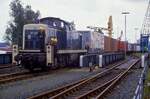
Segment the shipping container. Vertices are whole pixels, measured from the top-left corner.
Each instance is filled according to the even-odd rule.
[[[136,46],[136,51],[141,51],[140,45],[138,43]]]
[[[114,52],[118,51],[118,45],[117,47],[118,43],[118,40],[117,40],[113,38],[112,37],[111,44],[111,50]]]
[[[132,46],[131,49],[132,47],[131,51],[136,51],[136,48],[137,44],[133,43],[130,45]]]
[[[92,52],[103,51],[104,49],[104,34],[102,33],[100,33],[92,31],[77,31],[81,34],[79,35],[82,35],[82,49],[87,49]]]
[[[110,44],[109,40],[110,38],[106,36],[104,36],[104,48],[105,52],[107,52],[111,51],[110,48]]]
[[[140,51],[140,45],[138,44],[132,43],[128,43],[128,51],[133,51],[131,52],[136,51]]]
[[[104,46],[105,52],[114,52],[118,51],[117,48],[118,50],[117,44],[118,46],[118,40],[114,39],[115,38],[110,38],[107,36],[105,36],[104,39]]]
[[[127,49],[128,44],[123,41],[120,41],[120,45],[118,49],[120,50],[118,51],[124,51],[125,49],[125,45],[126,47],[127,52],[128,51],[128,47]]]
[[[91,42],[92,40],[91,44],[94,45],[91,47],[95,49],[99,49],[103,50],[104,48],[104,34],[102,33],[95,32],[91,32]]]
[[[134,44],[134,50],[132,51],[136,51],[137,44]]]
[[[128,43],[128,51],[133,51],[133,49],[134,49],[132,44]]]

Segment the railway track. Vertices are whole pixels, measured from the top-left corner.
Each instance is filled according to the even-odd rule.
[[[43,71],[37,70],[39,71],[36,71],[33,73],[26,71],[19,72],[15,73],[5,74],[0,74],[0,84],[3,84],[17,81],[27,79],[38,77],[39,77],[51,74],[52,73],[59,72],[59,70],[49,70],[45,72]],[[61,68],[60,70],[62,70]]]
[[[20,80],[29,79],[29,78],[38,77],[46,75],[53,73],[54,72],[50,70],[46,72],[38,71],[37,71],[33,73],[27,71],[15,73],[7,74],[1,74],[0,77],[0,84],[8,83]]]
[[[17,73],[5,74],[1,74],[0,77],[0,84],[11,82],[23,79],[30,77],[31,77],[31,73],[27,72],[19,72]]]
[[[8,83],[16,81],[21,80],[27,79],[35,77],[47,75],[53,73],[55,71],[58,71],[56,70],[52,70],[54,71],[49,70],[50,71],[44,72],[39,71],[34,73],[33,73],[26,71],[16,73],[6,74],[0,74],[0,84]]]
[[[91,90],[91,91],[86,92],[86,93],[81,95],[75,98],[78,99],[103,99],[105,95],[106,95],[111,92],[111,90],[114,86],[115,88],[115,86],[119,81],[120,83],[122,78],[123,79],[127,74],[130,70],[139,60],[137,60],[131,64],[130,65],[129,67],[118,75],[112,79],[108,81],[100,86]]]
[[[116,79],[117,79],[118,75],[124,71],[120,70],[116,70],[114,69],[122,64],[126,63],[129,60],[126,60],[119,63],[115,64],[111,67],[112,68],[106,69],[106,70],[95,75],[89,78],[82,79],[79,81],[69,84],[53,90],[45,92],[39,94],[28,98],[29,99],[49,99],[47,98],[54,99],[65,98],[65,99],[69,98],[68,99],[74,98],[72,99],[77,98],[77,99],[80,98],[83,94],[84,96],[84,93],[90,92],[93,88],[97,88],[101,84],[106,82],[110,82],[107,85],[110,84],[110,83]],[[114,79],[111,81],[109,81],[109,79]],[[103,84],[104,88],[106,85],[104,85]],[[84,97],[83,99],[85,99]],[[89,87],[86,87],[87,86]]]
[[[6,64],[4,65],[0,65],[0,69],[10,68],[17,67],[16,65],[10,64]]]
[[[87,99],[85,98],[94,99],[102,99],[103,97],[106,93],[107,92],[122,78],[126,75],[129,70],[137,63],[137,61],[129,65],[129,68],[122,72],[118,75],[114,77],[108,81],[102,82],[103,83],[99,82],[101,83],[97,86],[90,86],[95,84],[95,80],[98,79],[99,79],[101,78],[97,76],[91,79],[89,79],[72,87],[56,95],[51,97],[51,99],[58,99],[62,98],[69,99]],[[94,96],[90,97],[92,96],[86,94],[90,92],[92,94],[94,94]],[[87,90],[89,89],[89,86],[91,90]],[[103,80],[105,79],[100,79]],[[104,86],[103,84],[104,82]],[[98,87],[99,86],[101,87]],[[84,95],[85,94],[87,95]],[[82,96],[83,95],[85,96]]]

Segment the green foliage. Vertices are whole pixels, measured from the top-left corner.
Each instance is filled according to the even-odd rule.
[[[30,5],[28,5],[24,7],[23,6],[20,0],[13,0],[10,4],[10,13],[11,21],[9,21],[6,29],[4,39],[8,42],[15,44],[17,44],[21,47],[22,45],[22,41],[23,27],[25,24],[33,23],[36,19],[37,20],[40,14],[40,12],[38,11],[34,12],[36,11],[33,11]]]
[[[150,86],[146,85],[149,83],[150,83],[150,69],[148,69],[148,72],[147,77],[145,82],[144,91],[144,99],[150,99]]]

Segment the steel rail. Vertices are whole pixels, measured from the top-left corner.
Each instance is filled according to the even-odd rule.
[[[92,79],[97,76],[99,76],[106,73],[107,72],[108,72],[113,69],[124,63],[128,61],[129,60],[125,60],[123,61],[122,61],[118,63],[119,62],[112,64],[111,63],[112,67],[108,69],[107,69],[104,71],[95,75],[96,76],[92,76],[91,78],[82,79],[76,82],[69,84],[66,85],[56,89],[49,91],[44,92],[36,95],[34,96],[29,97],[28,99],[40,99],[44,98],[45,99],[50,97],[50,99],[56,98],[54,97],[61,93],[69,89],[70,88],[80,84],[82,84],[82,82],[84,82],[90,79]]]
[[[127,61],[128,60],[124,61],[106,70],[104,70],[104,71],[99,73],[95,75],[80,83],[75,85],[76,86],[73,86],[62,92],[57,94],[57,95],[51,97],[50,99],[56,99],[61,98],[69,94],[70,93],[74,92],[75,91],[79,90],[79,88],[92,81],[98,78],[100,77],[98,76],[102,76],[106,74],[106,73],[110,73],[108,72],[119,66]]]
[[[129,68],[125,70],[122,74],[121,73],[117,79],[116,79],[106,88],[97,96],[93,99],[102,99],[107,93],[108,91],[109,93],[111,89],[120,81],[121,81],[121,79],[125,77],[131,68],[137,64],[140,60],[139,58],[138,60],[131,64]]]
[[[31,72],[25,71],[23,72],[14,73],[8,74],[1,74],[0,77],[0,84],[7,83],[19,80],[21,80],[29,78],[38,77],[46,75],[53,73],[49,71],[45,72],[37,71],[33,73]]]
[[[2,79],[14,76],[25,74],[30,73],[26,71],[24,72],[19,72],[7,74],[0,74],[0,79]]]
[[[125,70],[126,71],[122,72],[114,78],[110,80],[98,87],[89,91],[84,94],[81,95],[76,98],[77,99],[90,99],[95,96],[98,95],[100,94],[98,93],[103,93],[103,92],[105,89],[106,88],[114,81],[120,77],[120,76],[124,74],[124,72],[125,72],[129,69]],[[137,59],[137,61],[131,64],[131,66],[134,66],[138,61]],[[102,97],[98,98],[99,99]],[[129,68],[131,68],[130,66]],[[95,98],[94,97],[94,99],[95,99]]]
[[[0,69],[11,68],[16,67],[16,65],[12,64],[4,64],[2,65],[1,63],[0,68]]]

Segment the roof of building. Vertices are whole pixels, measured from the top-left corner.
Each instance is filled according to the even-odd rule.
[[[0,48],[5,47],[10,47],[10,44],[9,43],[1,42],[0,43]]]

